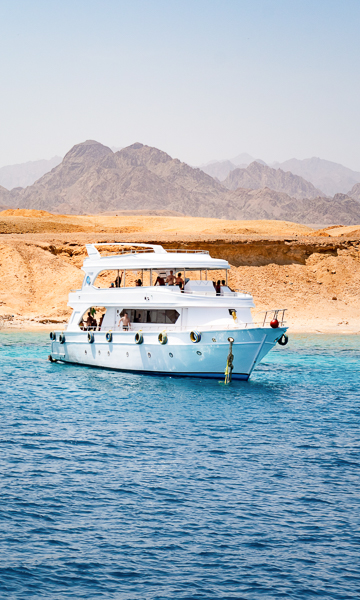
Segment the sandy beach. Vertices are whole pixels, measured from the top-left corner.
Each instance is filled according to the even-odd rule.
[[[279,221],[233,221],[156,215],[82,216],[53,215],[44,211],[11,210],[0,212],[0,312],[2,329],[64,328],[71,311],[67,306],[68,291],[80,287],[83,277],[81,267],[86,254],[85,243],[113,241],[159,243],[169,248],[207,249],[211,255],[227,259],[232,266],[229,276],[229,282],[233,289],[250,291],[257,307],[253,310],[254,320],[261,320],[261,311],[273,308],[287,308],[287,323],[291,332],[360,334],[360,226],[344,227],[340,226],[324,229]]]

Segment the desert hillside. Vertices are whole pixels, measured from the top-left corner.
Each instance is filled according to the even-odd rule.
[[[8,210],[0,214],[1,231],[0,238],[0,311],[2,323],[9,327],[24,327],[57,324],[63,325],[70,313],[67,303],[69,289],[80,287],[83,277],[81,266],[86,254],[85,243],[111,241],[162,243],[167,248],[207,249],[213,256],[227,259],[231,263],[230,283],[234,289],[247,290],[253,294],[257,311],[279,307],[288,307],[288,323],[293,331],[343,332],[360,333],[360,225],[349,227],[335,227],[319,230],[289,222],[273,221],[231,221],[162,215],[81,216],[53,215],[44,211]]]

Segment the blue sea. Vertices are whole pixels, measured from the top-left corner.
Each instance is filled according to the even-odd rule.
[[[148,377],[47,362],[49,347],[48,333],[0,332],[1,501],[0,506],[0,599],[139,599],[143,600],[262,599],[360,599],[360,405],[359,382],[360,336],[290,336],[289,346],[276,348],[254,372],[249,382],[235,382],[227,387],[216,381]]]

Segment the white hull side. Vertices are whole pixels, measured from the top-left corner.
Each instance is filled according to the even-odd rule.
[[[201,341],[193,344],[189,338],[189,331],[175,332],[168,332],[168,344],[161,345],[158,340],[158,332],[143,332],[144,344],[135,344],[135,332],[114,332],[112,342],[106,342],[106,332],[94,332],[94,343],[87,342],[87,332],[65,332],[65,343],[59,344],[59,333],[53,342],[51,355],[53,359],[65,362],[124,371],[144,373],[157,375],[188,376],[211,378],[223,377],[226,366],[229,349],[228,337],[234,338],[233,351],[233,378],[247,380],[254,368],[271,349],[286,330],[285,328],[248,328],[250,329],[218,330],[201,332]]]

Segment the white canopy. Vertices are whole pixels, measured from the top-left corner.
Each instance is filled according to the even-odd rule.
[[[188,270],[227,270],[231,268],[227,261],[220,259],[214,259],[205,251],[186,251],[181,250],[171,251],[166,251],[162,246],[146,244],[134,244],[110,243],[108,244],[90,244],[86,245],[89,257],[84,262],[82,270],[92,275],[92,279],[103,270],[130,270],[134,271],[152,269],[156,271],[167,270],[181,271]],[[95,246],[113,246],[118,245],[124,248],[129,247],[136,250],[134,250],[117,255],[101,256]],[[149,251],[141,250],[149,247]],[[137,246],[140,251],[136,251]]]

